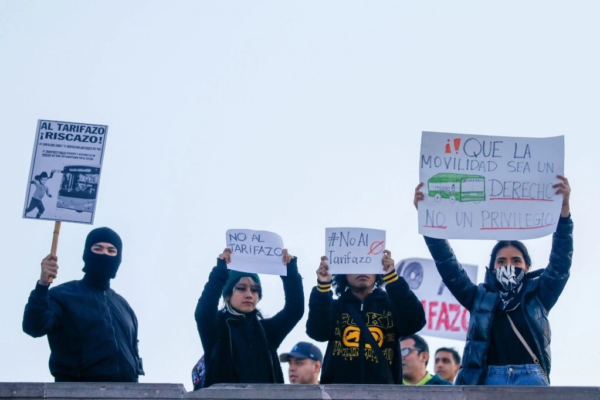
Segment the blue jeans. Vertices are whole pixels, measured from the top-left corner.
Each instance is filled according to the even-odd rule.
[[[488,366],[486,376],[483,384],[488,385],[503,386],[507,385],[524,386],[549,386],[540,367],[535,364],[526,364],[524,365],[490,366]]]

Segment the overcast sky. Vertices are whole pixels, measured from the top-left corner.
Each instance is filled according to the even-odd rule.
[[[53,381],[47,367],[49,352],[47,340],[28,337],[21,329],[23,307],[39,276],[39,262],[50,250],[53,222],[21,219],[37,119],[46,119],[109,125],[95,226],[111,226],[124,241],[123,264],[112,287],[129,301],[138,316],[140,348],[147,374],[140,381],[182,383],[191,390],[190,370],[203,352],[193,316],[197,300],[219,253],[224,249],[227,228],[247,228],[279,232],[291,254],[297,255],[307,298],[316,278],[315,272],[324,249],[324,227],[357,226],[387,230],[387,243],[394,259],[430,256],[418,230],[412,198],[417,181],[421,131],[536,137],[565,135],[565,172],[573,187],[572,212],[575,225],[575,253],[571,279],[550,316],[552,331],[552,380],[554,385],[599,385],[595,360],[600,357],[598,312],[600,273],[594,231],[600,223],[597,213],[600,184],[594,180],[598,169],[600,66],[598,51],[600,5],[594,1],[426,1],[412,2],[390,1],[16,1],[0,1],[0,162],[4,184],[0,213],[3,260],[1,292],[0,381]],[[56,284],[81,278],[83,243],[92,226],[64,223],[58,250],[60,270]],[[451,241],[459,260],[484,268],[494,241]],[[282,306],[283,292],[279,278],[264,276],[263,314],[274,315]],[[535,268],[546,266],[550,249],[550,237],[527,241]],[[305,316],[279,349],[287,352],[298,340],[305,340]],[[432,348],[450,344],[462,350],[464,343],[427,338]]]

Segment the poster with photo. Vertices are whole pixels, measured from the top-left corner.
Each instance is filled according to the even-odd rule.
[[[37,127],[23,213],[23,218],[93,224],[99,188],[100,179],[108,126],[102,125],[45,120],[39,120]]]

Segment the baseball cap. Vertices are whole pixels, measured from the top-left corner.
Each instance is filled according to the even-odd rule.
[[[292,357],[300,359],[304,359],[308,358],[317,361],[322,362],[322,354],[319,348],[311,343],[305,342],[298,342],[289,353],[284,353],[279,356],[280,362],[289,362],[289,357]]]

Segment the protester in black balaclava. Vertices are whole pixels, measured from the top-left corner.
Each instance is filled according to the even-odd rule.
[[[88,234],[85,245],[83,256],[84,265],[83,270],[86,274],[84,280],[97,287],[103,289],[110,287],[110,279],[115,278],[122,259],[122,242],[118,234],[110,228],[103,227],[95,229]]]
[[[125,299],[110,289],[110,279],[114,279],[122,259],[122,241],[118,234],[110,228],[96,228],[89,233],[86,240],[83,256],[85,277],[81,280],[67,282],[50,289],[49,277],[56,278],[58,269],[57,256],[49,255],[43,259],[41,276],[26,305],[22,329],[28,334],[34,337],[48,336],[51,351],[50,370],[56,381],[78,382],[138,382],[138,375],[144,374],[137,346],[137,320],[135,314]]]

